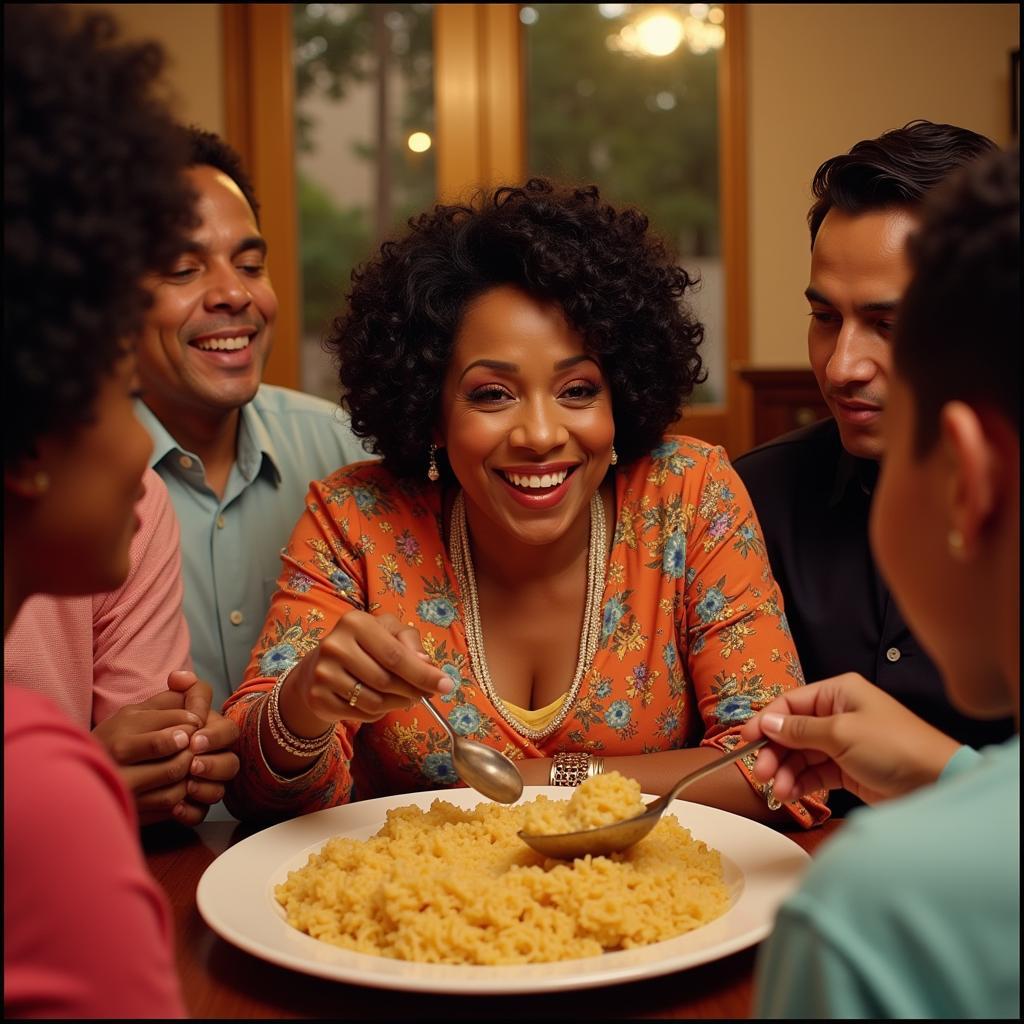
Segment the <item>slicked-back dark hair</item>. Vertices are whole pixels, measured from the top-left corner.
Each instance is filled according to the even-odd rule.
[[[849,152],[826,160],[817,169],[812,184],[812,192],[816,199],[808,214],[811,248],[826,214],[834,207],[848,214],[855,215],[895,206],[917,206],[931,190],[943,182],[951,173],[983,153],[995,149],[995,143],[987,137],[960,127],[915,119],[901,128],[889,131],[876,138],[857,142]]]
[[[201,129],[193,124],[184,129],[189,149],[189,166],[211,166],[221,171],[233,180],[242,192],[251,208],[258,227],[260,208],[250,179],[239,154],[217,134]]]
[[[158,44],[118,42],[116,21],[104,13],[75,16],[64,6],[4,4],[4,325],[3,348],[5,465],[32,454],[39,436],[73,431],[89,422],[102,377],[110,373],[141,324],[150,299],[141,282],[146,272],[163,270],[181,250],[193,221],[193,195],[184,178],[185,146],[155,90],[165,57]]]
[[[986,155],[961,171],[931,196],[922,208],[923,224],[908,244],[913,276],[903,298],[893,343],[894,365],[913,392],[916,410],[915,451],[919,456],[929,452],[939,436],[939,415],[943,406],[952,399],[997,410],[1020,429],[1021,349],[1020,298],[1020,150]]]
[[[703,327],[682,300],[694,283],[657,236],[648,233],[648,218],[632,208],[616,209],[601,200],[597,186],[571,187],[534,177],[520,187],[503,187],[479,193],[471,205],[439,205],[410,222],[410,231],[401,239],[384,243],[377,256],[355,272],[347,311],[335,319],[324,346],[336,354],[343,401],[357,436],[371,439],[372,448],[398,476],[418,478],[424,475],[445,373],[466,308],[480,295],[498,286],[513,286],[540,300],[556,302],[591,354],[598,356],[610,388],[615,422],[615,448],[623,464],[654,448],[704,374],[698,348],[703,338]]]

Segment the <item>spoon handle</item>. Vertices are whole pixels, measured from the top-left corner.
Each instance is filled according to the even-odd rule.
[[[747,754],[758,750],[768,742],[767,738],[762,738],[748,744],[740,746],[685,776],[676,783],[663,799],[666,806],[685,788],[691,784],[700,780],[716,770],[741,758]]]
[[[429,711],[443,728],[448,735],[450,739],[454,741],[454,737],[449,724],[426,697],[421,697],[421,702]]]

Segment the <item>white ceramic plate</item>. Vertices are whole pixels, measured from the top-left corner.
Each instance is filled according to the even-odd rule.
[[[220,937],[261,959],[311,975],[378,988],[459,994],[524,994],[604,986],[666,974],[715,960],[757,943],[769,933],[778,904],[793,890],[810,859],[793,841],[767,827],[722,810],[677,800],[671,812],[691,833],[722,853],[724,876],[732,895],[732,907],[717,920],[680,937],[639,948],[555,963],[505,966],[441,965],[408,962],[353,952],[317,940],[289,926],[273,895],[274,886],[299,867],[332,836],[366,839],[383,827],[388,809],[415,804],[425,809],[438,797],[458,806],[472,808],[484,798],[472,790],[460,789],[395,796],[340,806],[284,822],[253,835],[225,851],[204,872],[197,889],[197,906],[204,920]],[[522,801],[543,794],[555,799],[567,799],[564,787],[526,787]]]

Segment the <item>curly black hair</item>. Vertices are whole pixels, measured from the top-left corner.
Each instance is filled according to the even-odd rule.
[[[914,448],[918,457],[930,451],[939,437],[939,412],[948,401],[957,400],[996,409],[1019,428],[1021,396],[1020,251],[1020,168],[1019,150],[991,153],[967,165],[925,201],[920,230],[911,237],[908,249],[914,274],[902,300],[892,348],[895,367],[913,391],[916,415]]]
[[[4,364],[5,465],[32,454],[39,436],[71,431],[88,422],[102,376],[109,372],[141,324],[149,299],[140,282],[146,272],[163,268],[180,250],[193,220],[194,196],[184,180],[185,149],[179,132],[155,92],[164,57],[156,43],[120,43],[116,23],[108,14],[77,17],[60,5],[4,5]]]
[[[444,377],[463,315],[472,300],[497,286],[514,285],[540,300],[557,302],[589,351],[599,359],[612,391],[616,449],[623,464],[653,449],[696,385],[706,378],[698,351],[704,327],[680,300],[697,281],[675,263],[664,242],[649,232],[647,216],[632,208],[618,210],[601,201],[597,186],[572,187],[533,177],[523,185],[479,192],[469,205],[439,205],[409,222],[410,231],[401,239],[385,242],[376,257],[355,271],[346,311],[335,318],[324,344],[337,358],[343,403],[355,431],[398,477],[415,478],[424,475]]]
[[[257,226],[259,226],[259,205],[249,176],[245,170],[240,155],[217,134],[202,129],[194,125],[189,125],[184,129],[189,149],[188,166],[211,166],[223,172],[236,183],[251,207]]]
[[[812,248],[821,224],[830,209],[836,207],[847,214],[856,215],[893,206],[917,206],[929,192],[956,170],[976,157],[995,148],[995,143],[985,136],[963,128],[919,119],[887,132],[876,138],[857,142],[849,152],[826,160],[817,169],[812,184],[812,193],[817,199],[807,214]]]

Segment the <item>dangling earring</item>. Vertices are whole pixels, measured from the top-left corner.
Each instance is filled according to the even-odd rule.
[[[440,476],[436,458],[437,446],[431,442],[429,453],[429,458],[427,476],[431,482],[436,482]]]
[[[614,445],[612,445],[610,463],[613,467],[617,464],[618,460],[618,456],[615,450]]]
[[[949,531],[947,541],[950,554],[957,559],[963,557],[965,544],[963,535],[960,530],[954,528]]]

